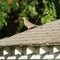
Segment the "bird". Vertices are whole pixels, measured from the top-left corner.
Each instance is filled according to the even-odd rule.
[[[36,27],[38,26],[28,21],[26,17],[23,17],[24,24],[28,29],[28,30]]]

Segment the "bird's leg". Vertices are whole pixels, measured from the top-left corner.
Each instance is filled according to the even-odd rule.
[[[30,30],[30,28],[27,29]]]
[[[30,28],[26,28],[28,29],[26,31],[30,30]]]

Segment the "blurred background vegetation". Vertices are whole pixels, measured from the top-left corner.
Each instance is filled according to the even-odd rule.
[[[48,22],[55,21],[53,20],[60,19],[60,12],[59,14],[60,10],[60,0],[0,0],[0,38],[8,37],[13,35],[17,33],[23,32],[23,31],[27,30],[27,28],[24,24],[23,19],[22,21],[22,17],[24,17],[24,16],[28,18],[29,21],[37,25],[42,25]],[[21,17],[20,19],[18,18]]]

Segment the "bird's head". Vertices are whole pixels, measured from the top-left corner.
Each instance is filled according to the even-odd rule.
[[[25,17],[24,16],[22,20],[25,22],[27,21],[27,18]]]

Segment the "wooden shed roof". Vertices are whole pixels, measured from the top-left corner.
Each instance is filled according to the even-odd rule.
[[[35,45],[39,44],[40,45],[60,45],[60,20],[57,20],[50,23],[47,23],[41,26],[39,26],[33,29],[20,33],[17,34],[10,37],[4,38],[5,39],[0,39],[0,46],[6,46],[19,45],[33,45],[31,44]]]

